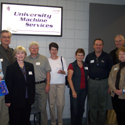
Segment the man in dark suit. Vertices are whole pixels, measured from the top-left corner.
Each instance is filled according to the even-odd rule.
[[[123,46],[124,46],[125,41],[124,40],[124,36],[120,35],[116,35],[114,39],[116,48],[110,52],[110,54],[113,60],[114,64],[120,63],[119,62],[119,61],[116,55],[116,52],[118,49],[119,48]]]
[[[10,64],[14,62],[13,51],[13,49],[9,47],[10,41],[11,43],[11,38],[12,34],[8,31],[7,30],[3,30],[2,32],[1,30],[0,37],[1,42],[0,47],[0,59],[2,64],[2,68],[4,76],[3,80],[4,78],[5,80],[6,71],[6,67]],[[1,97],[0,98],[0,125],[8,125],[9,120],[8,109],[8,108],[5,104],[5,97],[3,96]]]

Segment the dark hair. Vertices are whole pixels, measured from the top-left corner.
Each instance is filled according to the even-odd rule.
[[[10,33],[10,36],[12,36],[11,32],[10,32],[7,30],[3,30],[0,32],[0,36],[1,38],[1,34],[4,33]]]
[[[78,52],[79,53],[83,53],[84,57],[85,56],[85,52],[84,49],[80,48],[78,48],[75,53],[76,56]]]
[[[104,41],[100,38],[96,38],[93,42],[93,46],[94,45],[96,40],[98,40],[102,41],[103,46],[104,45]]]
[[[51,50],[51,47],[57,48],[57,51],[59,47],[57,43],[53,42],[49,44],[49,50]]]

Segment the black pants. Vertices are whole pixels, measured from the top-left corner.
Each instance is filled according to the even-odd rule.
[[[72,92],[70,89],[70,104],[71,118],[71,125],[82,125],[82,121],[84,110],[84,106],[86,97],[87,91],[83,89],[79,90],[76,90],[77,96],[77,98],[76,99],[72,97]]]
[[[125,125],[125,99],[118,99],[118,97],[116,94],[113,98],[112,96],[112,101],[113,107],[115,111],[117,119],[118,125]]]
[[[30,123],[29,119],[30,119],[31,105],[28,104],[28,100],[26,100],[26,106],[22,108],[13,106],[10,106],[9,109],[10,125],[30,125]]]

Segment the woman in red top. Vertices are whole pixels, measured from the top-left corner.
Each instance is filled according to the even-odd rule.
[[[87,64],[83,62],[83,61],[85,54],[84,50],[81,48],[77,49],[77,50],[75,54],[76,60],[72,63],[69,64],[68,71],[68,80],[70,88],[70,101],[71,117],[71,124],[74,125],[82,125],[82,121],[84,110],[84,105],[87,93],[87,82],[88,72],[88,68]]]

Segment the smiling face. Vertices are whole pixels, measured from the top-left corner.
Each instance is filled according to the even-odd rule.
[[[26,55],[24,51],[19,51],[15,54],[15,58],[18,60],[16,61],[24,61],[24,59]]]
[[[0,37],[1,41],[1,44],[4,46],[9,46],[9,45],[11,41],[11,34],[8,32],[3,32],[1,35],[1,39]]]
[[[84,57],[83,53],[77,53],[75,56],[77,61],[82,62],[84,58]]]
[[[39,49],[38,45],[31,45],[29,49],[29,50],[31,53],[31,55],[37,55],[39,50]]]
[[[57,57],[58,50],[56,49],[58,48],[52,47],[51,47],[50,51],[49,49],[51,56],[52,57]]]
[[[118,48],[124,45],[124,41],[122,37],[123,36],[118,35],[120,36],[116,36],[115,39],[115,44],[116,48]]]
[[[121,51],[120,51],[118,55],[119,59],[121,62],[125,62],[125,52]]]
[[[95,51],[95,52],[100,53],[102,52],[103,48],[103,42],[100,40],[96,40],[94,43],[93,47]]]

